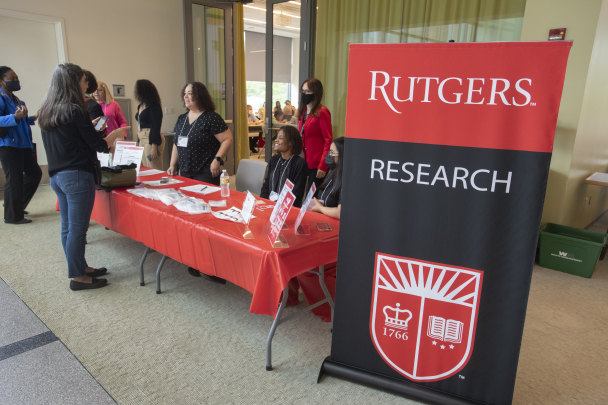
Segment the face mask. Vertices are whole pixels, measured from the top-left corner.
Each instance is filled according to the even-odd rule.
[[[305,105],[307,105],[314,101],[314,94],[302,94],[302,103]]]
[[[332,156],[328,153],[325,158],[325,163],[329,170],[334,170],[336,167],[336,163],[334,163],[334,156]]]
[[[5,81],[5,85],[7,89],[14,92],[14,91],[18,91],[21,89],[20,84],[21,83],[17,80],[18,81]]]

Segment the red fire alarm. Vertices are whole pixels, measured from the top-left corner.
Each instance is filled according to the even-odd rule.
[[[565,38],[566,28],[560,28],[558,29],[550,29],[549,36],[548,40],[549,39],[550,41],[557,40],[564,40]]]

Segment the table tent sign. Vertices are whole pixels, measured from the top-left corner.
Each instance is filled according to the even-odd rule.
[[[550,42],[441,43],[429,44],[359,44],[350,46],[344,171],[335,314],[331,352],[320,372],[430,403],[511,405],[534,259],[560,101],[571,42]]]

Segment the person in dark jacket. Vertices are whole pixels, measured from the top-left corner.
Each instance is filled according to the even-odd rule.
[[[261,190],[260,197],[276,201],[287,179],[289,179],[294,185],[292,192],[296,198],[294,204],[295,207],[301,207],[303,201],[308,173],[308,165],[305,159],[299,156],[302,151],[302,139],[299,132],[295,127],[289,126],[285,126],[280,129],[274,143],[274,150],[278,153],[273,156],[270,161],[266,177]]]
[[[42,176],[42,172],[33,153],[32,132],[30,126],[34,124],[36,117],[28,116],[27,106],[13,93],[21,89],[18,75],[9,67],[0,65],[0,134],[4,133],[4,137],[0,139],[0,161],[6,180],[4,191],[4,222],[11,224],[25,224],[33,222],[29,219],[24,218],[25,210],[36,191]]]
[[[71,290],[95,289],[106,285],[108,280],[95,278],[107,273],[106,268],[94,269],[88,266],[85,257],[86,236],[95,199],[96,168],[97,152],[110,152],[116,139],[122,139],[125,127],[115,130],[104,139],[100,137],[94,127],[99,118],[91,122],[85,99],[85,92],[88,86],[84,70],[75,64],[65,63],[55,67],[48,91],[37,114],[48,161],[48,169],[51,186],[58,198],[61,217],[61,239],[67,262]]]
[[[98,87],[97,80],[93,73],[87,70],[84,70],[86,79],[88,86],[85,92],[85,99],[88,110],[92,121],[100,117],[104,116],[103,110],[99,103],[95,99],[93,95]],[[103,134],[105,137],[105,132]],[[105,130],[105,127],[102,128]]]
[[[148,80],[143,79],[136,81],[134,89],[134,97],[139,103],[137,108],[136,119],[139,123],[138,137],[139,141],[139,146],[144,147],[144,152],[142,158],[142,165],[151,168],[159,170],[163,170],[163,165],[161,156],[164,151],[165,143],[165,138],[161,131],[163,115],[160,96],[154,84]]]

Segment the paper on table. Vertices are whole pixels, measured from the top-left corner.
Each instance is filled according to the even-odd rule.
[[[97,157],[100,163],[101,167],[108,167],[109,165],[110,154],[108,153],[97,153]]]
[[[146,176],[158,174],[165,173],[165,172],[160,170],[154,169],[149,170],[143,171],[139,173],[139,176]]]
[[[119,163],[121,165],[129,165],[133,163],[137,165],[136,171],[138,175],[142,159],[144,149],[143,147],[129,146],[125,146],[122,153]]]
[[[201,194],[208,194],[219,191],[222,189],[219,187],[209,186],[203,185],[197,184],[199,185],[194,185],[185,187],[181,187],[181,190],[193,192]]]
[[[296,231],[297,231],[305,214],[307,210],[307,208],[313,197],[316,191],[316,185],[313,183],[305,200],[298,216],[295,223],[295,227]]]
[[[235,207],[230,208],[230,209],[222,211],[214,211],[213,214],[216,218],[222,219],[233,222],[239,222],[243,223],[244,222],[241,214],[241,210]],[[250,217],[253,218],[257,218],[254,216]]]
[[[224,200],[221,200],[217,201],[210,201],[208,202],[209,206],[214,207],[226,207],[226,201]]]
[[[241,215],[245,223],[248,224],[251,218],[252,218],[252,214],[255,206],[255,197],[248,191],[247,190],[247,195],[245,201],[244,199]]]
[[[183,183],[184,181],[179,180],[170,178],[166,183],[162,183],[161,185],[161,180],[151,181],[143,181],[142,183],[152,186],[164,186],[172,184]]]
[[[120,164],[123,151],[126,146],[136,146],[136,142],[117,141],[119,142],[116,142],[116,146],[114,155],[112,165],[118,165]]]

